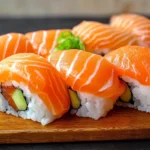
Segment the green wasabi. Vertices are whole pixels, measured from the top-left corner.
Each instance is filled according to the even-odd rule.
[[[61,32],[61,33],[57,40],[57,44],[60,45],[61,44],[68,38],[74,37],[75,36],[71,33],[73,32],[67,31],[63,31],[65,32]]]
[[[12,95],[12,98],[18,109],[18,110],[23,111],[27,109],[27,104],[25,99],[21,90],[17,89],[16,89]]]
[[[85,50],[85,46],[82,40],[78,37],[74,35],[69,31],[65,31],[61,33],[57,40],[57,46],[54,50],[54,52],[58,50],[67,50],[74,49]]]

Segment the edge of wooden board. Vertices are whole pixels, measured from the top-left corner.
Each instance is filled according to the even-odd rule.
[[[61,131],[53,132],[49,131],[49,132],[38,131],[34,132],[30,131],[10,131],[6,133],[0,133],[0,143],[3,144],[22,143],[44,143],[53,142],[51,143],[58,142],[71,142],[90,141],[95,141],[114,140],[123,140],[142,139],[150,139],[150,133],[149,135],[150,129],[123,129],[125,130],[121,129],[117,130],[114,129],[110,130],[104,130],[98,131],[94,130],[88,131]]]
[[[150,113],[145,113],[137,111],[133,109],[120,108],[116,107],[115,109],[110,112],[106,118],[103,118],[97,121],[87,118],[80,118],[76,116],[67,115],[60,119],[55,121],[47,126],[43,127],[38,123],[28,120],[24,120],[20,118],[13,117],[13,116],[2,113],[0,113],[0,144],[4,144],[25,143],[45,143],[52,142],[50,143],[59,142],[70,142],[93,141],[116,140],[125,140],[150,139]]]

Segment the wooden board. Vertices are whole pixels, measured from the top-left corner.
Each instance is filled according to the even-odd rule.
[[[135,110],[131,109],[120,108],[116,107],[115,109],[110,112],[106,118],[103,118],[97,121],[87,118],[80,118],[75,116],[67,115],[61,119],[54,122],[44,127],[37,123],[33,122],[29,120],[24,120],[20,118],[13,117],[13,116],[2,113],[0,113],[0,143],[33,143],[56,142],[61,142],[84,141],[90,141],[109,140],[113,140],[136,139],[150,139],[150,114],[139,112]]]

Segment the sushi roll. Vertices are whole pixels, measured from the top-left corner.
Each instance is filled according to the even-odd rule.
[[[74,113],[78,116],[84,117],[88,117],[92,118],[96,120],[102,117],[105,117],[107,114],[113,107],[118,97],[124,95],[127,87],[125,83],[123,81],[119,80],[118,76],[112,64],[110,63],[104,58],[99,55],[94,54],[87,52],[79,50],[65,50],[63,51],[58,51],[53,53],[48,57],[48,61],[59,71],[70,89],[69,90],[72,106],[74,109],[71,111]]]
[[[32,53],[34,52],[34,48],[33,48],[31,43],[30,42],[23,34],[17,33],[7,33],[9,34],[1,35],[0,38],[0,60],[2,60],[7,57],[18,53]]]
[[[74,35],[79,36],[82,41],[84,42],[86,51],[87,51],[98,54],[105,54],[111,51],[126,45],[138,45],[136,38],[131,34],[123,31],[121,31],[108,25],[97,22],[91,21],[83,21],[78,25],[74,27],[72,31]]]
[[[148,48],[136,46],[126,46],[121,48],[106,55],[105,56],[106,59],[115,66],[117,72],[120,78],[128,84],[128,87],[126,95],[125,95],[118,100],[117,105],[122,106],[134,108],[142,111],[149,112],[150,112],[150,64],[150,51]]]
[[[0,111],[9,114],[26,119],[30,119],[39,122],[43,125],[45,125],[51,122],[65,114],[69,110],[70,106],[70,99],[67,86],[57,70],[47,61],[42,57],[35,54],[29,53],[24,53],[20,54],[16,54],[5,59],[0,62]]]
[[[51,53],[56,51],[59,50],[63,50],[78,49],[85,50],[85,46],[84,44],[79,37],[77,37],[68,29],[64,29],[58,30],[58,29],[56,30],[43,30],[27,33],[25,34],[26,36],[30,41],[33,45],[33,46],[36,50],[35,53],[45,58],[47,58]]]
[[[26,36],[30,41],[33,45],[33,46],[36,50],[35,53],[44,57],[48,57],[50,53],[54,52],[52,51],[60,50],[76,48],[77,49],[84,49],[84,45],[83,44],[79,38],[74,36],[69,29],[63,29],[59,30],[43,30],[27,33],[26,32]]]
[[[140,46],[145,46],[149,48],[150,48],[150,20],[147,18],[143,16],[135,14],[119,14],[121,15],[116,15],[111,17],[111,21],[110,22],[111,26],[121,30],[123,30],[130,33],[133,33],[134,35],[137,39]]]

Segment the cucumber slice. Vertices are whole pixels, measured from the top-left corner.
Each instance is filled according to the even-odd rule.
[[[18,110],[23,111],[27,109],[27,104],[25,99],[21,90],[17,89],[16,89],[12,95],[12,98],[18,109]]]
[[[125,102],[130,102],[130,101],[132,97],[132,95],[130,89],[126,83],[126,90],[120,97],[121,100]]]
[[[71,104],[74,109],[78,109],[80,107],[81,103],[80,99],[78,97],[77,93],[74,91],[70,89],[69,88],[69,93],[71,100]]]

